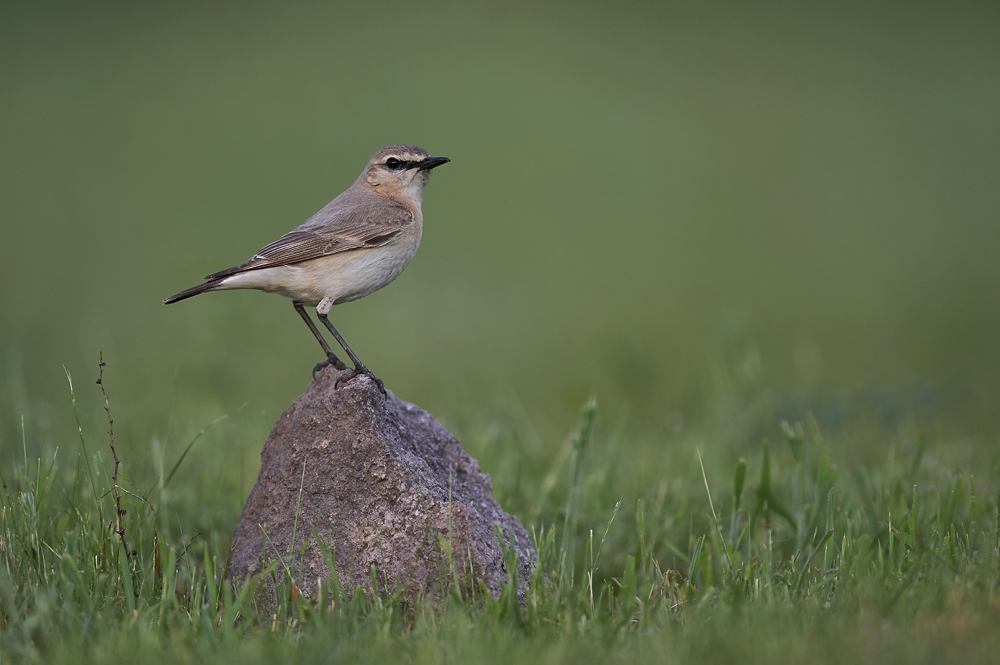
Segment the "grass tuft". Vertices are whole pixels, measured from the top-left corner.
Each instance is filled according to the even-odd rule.
[[[541,520],[529,525],[538,557],[523,604],[518,601],[516,555],[498,533],[510,576],[498,597],[463,582],[466,557],[443,538],[439,543],[448,567],[440,576],[442,605],[381,588],[374,567],[372,589],[344,589],[335,572],[333,554],[318,525],[294,525],[300,549],[315,540],[333,574],[319,582],[315,596],[304,596],[296,579],[295,541],[289,553],[274,551],[261,572],[232,584],[225,580],[229,556],[227,531],[201,527],[198,513],[130,489],[116,498],[114,485],[159,488],[162,472],[150,467],[137,477],[111,475],[110,490],[99,485],[94,470],[108,470],[99,452],[88,450],[68,375],[81,452],[75,463],[63,470],[56,451],[45,459],[28,456],[27,437],[0,493],[0,636],[5,660],[32,662],[85,662],[118,658],[268,662],[326,657],[360,663],[398,657],[410,662],[502,662],[516,657],[593,663],[620,657],[655,661],[665,654],[687,663],[737,656],[746,661],[797,662],[796,644],[822,655],[821,662],[867,662],[914,653],[917,644],[932,650],[944,634],[960,636],[970,657],[998,640],[989,624],[1000,616],[1000,511],[985,479],[922,464],[932,450],[922,443],[910,463],[899,464],[894,451],[881,464],[854,464],[854,474],[840,474],[821,438],[802,425],[778,423],[776,429],[788,446],[746,445],[730,470],[696,446],[668,453],[676,472],[656,485],[636,482],[651,457],[611,464],[615,452],[598,431],[596,401],[588,401],[570,438],[565,500],[536,507]],[[135,556],[121,556],[120,522],[103,517],[130,499],[129,532]],[[204,486],[213,480],[193,463],[181,483]],[[165,505],[181,528],[163,533]],[[716,478],[732,477],[731,493],[719,492]],[[634,501],[635,512],[622,518],[625,501]],[[609,490],[626,492],[606,503]],[[552,470],[539,468],[536,478],[547,478]]]

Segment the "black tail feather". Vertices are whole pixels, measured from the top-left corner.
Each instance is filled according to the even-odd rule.
[[[218,279],[214,279],[184,290],[165,299],[163,304],[171,304],[213,289],[219,285],[224,280]]]

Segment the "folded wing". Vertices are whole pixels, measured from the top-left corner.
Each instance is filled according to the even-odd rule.
[[[207,276],[205,280],[215,280],[246,271],[297,263],[347,251],[377,247],[389,242],[414,222],[413,214],[405,206],[383,199],[378,206],[364,205],[349,205],[342,201],[335,207],[336,200],[329,204],[300,226],[264,247],[249,260],[241,264]]]

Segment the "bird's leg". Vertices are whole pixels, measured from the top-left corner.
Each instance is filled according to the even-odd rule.
[[[326,297],[317,305],[317,315],[320,320],[332,334],[348,355],[355,366],[346,374],[338,378],[335,387],[339,386],[341,382],[348,381],[359,374],[365,374],[375,383],[384,396],[386,393],[383,382],[370,371],[361,361],[351,349],[343,338],[328,319],[328,313],[333,304],[333,298]]]
[[[346,364],[341,361],[334,353],[303,307],[302,302],[294,301],[293,304],[296,310],[303,319],[322,347],[327,357],[326,360],[316,365],[313,370],[313,378],[315,379],[317,373],[323,368],[329,365],[333,365],[338,370],[342,370],[347,369]]]

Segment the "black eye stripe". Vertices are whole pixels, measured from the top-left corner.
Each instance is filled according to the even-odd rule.
[[[392,170],[407,170],[415,167],[421,162],[402,160],[395,157],[390,157],[384,162],[384,166]]]

